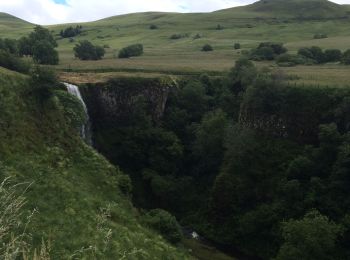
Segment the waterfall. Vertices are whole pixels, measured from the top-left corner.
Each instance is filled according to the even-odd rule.
[[[81,126],[80,132],[81,136],[87,144],[92,145],[92,139],[91,124],[89,116],[87,107],[82,97],[78,87],[75,85],[67,83],[63,83],[66,87],[69,93],[73,95],[78,98],[83,106],[87,120],[86,123]]]

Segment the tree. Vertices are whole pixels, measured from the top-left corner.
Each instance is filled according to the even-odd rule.
[[[198,158],[201,163],[200,163],[198,172],[202,174],[208,173],[212,176],[216,174],[221,166],[224,152],[224,141],[226,134],[226,129],[228,125],[227,115],[221,110],[217,110],[212,112],[207,113],[203,118],[200,125],[198,127],[195,132],[196,138],[193,147],[193,152],[196,158]]]
[[[158,26],[154,24],[152,24],[152,26],[151,24],[149,28],[152,30],[154,30],[158,29]]]
[[[133,44],[135,45],[131,45],[120,50],[118,57],[121,58],[128,58],[137,56],[141,56],[143,53],[143,45],[141,44]]]
[[[264,43],[260,43],[258,49],[268,47],[272,49],[274,54],[279,55],[287,52],[287,50],[283,45],[282,43],[262,42]]]
[[[325,50],[324,54],[325,62],[336,62],[341,60],[342,56],[342,52],[338,49],[328,49],[326,50]]]
[[[103,47],[93,45],[92,43],[87,40],[86,40],[79,42],[74,48],[75,57],[79,58],[81,60],[97,60],[102,59],[105,53],[105,51]]]
[[[241,44],[239,43],[235,43],[234,46],[235,51],[236,50],[241,49]]]
[[[161,233],[164,237],[166,239],[170,242],[175,244],[181,241],[183,236],[181,229],[176,219],[176,218],[166,211],[161,209],[156,209],[150,211],[143,216],[143,222],[148,226],[156,230]]]
[[[202,51],[205,52],[213,51],[214,50],[212,46],[208,44],[207,44],[202,47]]]
[[[16,40],[12,39],[4,38],[6,39],[0,39],[0,49],[4,50],[10,53],[11,54],[18,55],[18,42]]]
[[[9,53],[8,51],[2,50],[0,48],[0,66],[4,67],[8,69],[23,73],[28,73],[30,69],[30,65],[29,64],[18,57],[14,55]]]
[[[53,94],[53,90],[59,85],[57,77],[55,71],[48,67],[36,66],[31,72],[31,84],[33,88],[35,96],[38,98],[41,103],[43,103],[50,98]]]
[[[257,76],[257,70],[254,64],[249,60],[245,58],[240,58],[242,59],[237,60],[234,67],[231,70],[229,77],[231,87],[230,88],[233,93],[238,94],[238,93],[243,91],[250,85],[254,82]]]
[[[350,65],[350,49],[346,51],[343,55],[342,59],[342,63],[346,65]]]
[[[306,58],[313,60],[317,63],[320,64],[324,62],[325,62],[325,55],[321,48],[316,46],[312,46],[311,48],[303,48],[299,49],[298,54]]]
[[[69,38],[74,37],[78,35],[82,32],[82,26],[80,25],[78,25],[74,28],[71,26],[65,29],[60,32],[61,37],[65,38]]]
[[[284,243],[281,247],[275,260],[293,260],[297,259],[304,260],[329,260],[334,259],[336,245],[336,241],[339,235],[341,235],[343,231],[342,227],[329,220],[329,218],[320,214],[318,211],[314,210],[306,214],[302,220],[290,220],[282,224],[282,235],[284,239]]]
[[[58,46],[56,41],[53,36],[48,29],[47,29],[39,25],[35,27],[34,32],[30,33],[29,38],[29,39],[31,46],[34,46],[36,42],[41,41],[46,41],[50,43],[53,47],[57,47]]]
[[[59,61],[58,54],[58,53],[51,44],[51,43],[46,40],[42,40],[36,42],[33,47],[33,57],[34,61],[40,64],[57,65]]]
[[[27,37],[21,37],[19,40],[18,44],[19,50],[19,55],[22,56],[32,56],[33,54],[33,52],[31,42],[29,38]]]

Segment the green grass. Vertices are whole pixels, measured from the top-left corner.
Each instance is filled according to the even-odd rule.
[[[76,130],[69,125],[70,120],[65,114],[73,115],[75,110],[67,110],[67,106],[59,96],[69,95],[65,92],[60,92],[44,102],[39,101],[26,76],[0,68],[0,180],[10,176],[13,183],[33,183],[25,194],[27,201],[25,210],[29,212],[36,208],[36,213],[27,230],[31,238],[28,242],[34,247],[40,246],[42,239],[52,247],[50,255],[52,259],[75,259],[79,258],[88,259],[119,259],[123,257],[127,259],[189,259],[185,250],[177,248],[169,244],[158,234],[140,224],[138,211],[131,204],[130,199],[121,193],[118,184],[122,173],[91,148],[83,143]]]

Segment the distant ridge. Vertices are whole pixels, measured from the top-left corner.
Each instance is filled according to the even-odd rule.
[[[8,25],[6,26],[13,25],[33,25],[33,24],[17,17],[9,14],[8,13],[0,12],[0,25],[4,25],[2,26]]]
[[[243,16],[252,18],[255,17],[285,18],[306,19],[318,20],[321,19],[337,19],[346,18],[350,17],[350,9],[348,5],[341,5],[331,2],[327,0],[261,0],[250,5],[245,6],[236,8],[232,8],[224,10],[218,12],[226,13],[230,12],[234,15],[241,17]]]

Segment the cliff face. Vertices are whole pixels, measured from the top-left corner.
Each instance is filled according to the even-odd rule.
[[[163,116],[168,96],[172,88],[171,82],[161,78],[156,78],[152,79],[146,78],[121,78],[111,80],[107,83],[87,84],[81,87],[81,92],[88,107],[90,118],[91,116],[94,128],[124,124],[122,123],[129,118],[127,116],[134,112],[136,106],[141,102],[146,106],[147,111],[151,116],[155,123]]]

